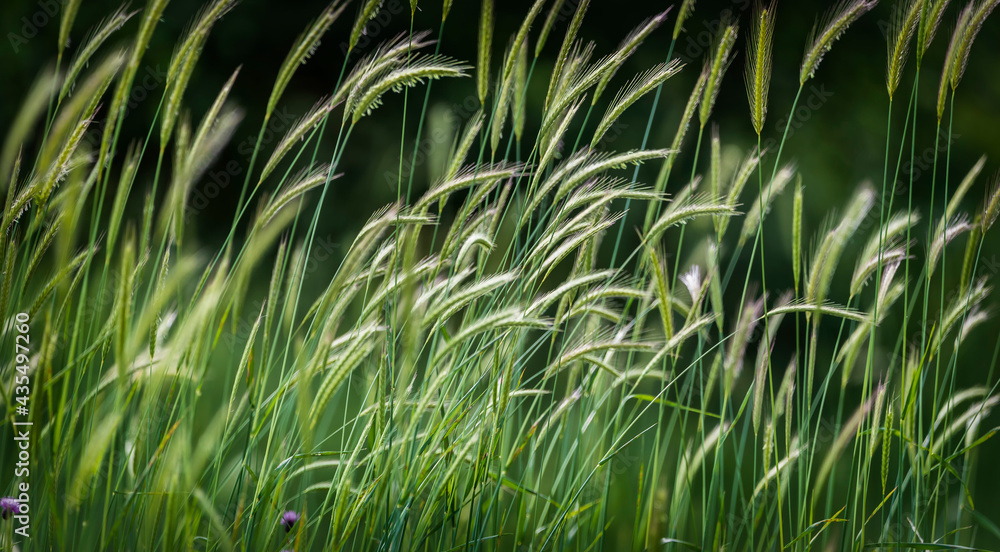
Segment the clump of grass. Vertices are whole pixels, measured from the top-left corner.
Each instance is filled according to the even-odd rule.
[[[553,64],[538,64],[570,3],[554,1],[536,36],[532,30],[547,3],[537,0],[512,35],[497,72],[489,68],[496,24],[493,1],[482,2],[475,67],[442,52],[441,36],[410,29],[344,66],[334,88],[268,148],[263,131],[298,72],[329,33],[343,33],[351,50],[382,2],[362,1],[349,28],[334,27],[349,3],[334,1],[294,41],[275,78],[229,233],[216,251],[199,251],[187,215],[191,193],[229,142],[244,113],[234,105],[237,67],[200,118],[188,116],[187,83],[198,74],[200,52],[236,2],[210,1],[177,43],[160,105],[145,137],[123,136],[124,99],[168,2],[151,0],[140,15],[122,7],[75,48],[68,41],[80,2],[67,3],[60,25],[56,72],[42,73],[8,131],[0,156],[6,239],[0,245],[0,346],[14,351],[17,334],[31,333],[30,350],[0,367],[8,420],[32,423],[31,474],[3,478],[5,495],[31,483],[32,548],[113,550],[568,549],[799,550],[845,548],[971,549],[996,527],[976,506],[981,458],[993,433],[982,425],[997,404],[994,353],[984,383],[959,386],[972,339],[995,329],[986,241],[1000,211],[1000,184],[984,186],[984,201],[971,216],[962,210],[988,162],[983,156],[949,192],[950,148],[946,155],[943,212],[880,205],[873,185],[847,186],[842,214],[812,199],[809,174],[782,157],[788,126],[767,176],[761,144],[773,73],[784,70],[773,57],[776,3],[757,6],[751,21],[745,83],[756,146],[712,124],[707,162],[698,153],[739,40],[736,21],[723,18],[691,91],[673,89],[687,69],[672,56],[695,2],[680,4],[666,60],[631,76],[619,76],[634,53],[657,38],[669,12],[646,17],[605,56],[582,38],[589,2],[576,2]],[[371,214],[318,273],[312,247],[334,187],[358,181],[341,160],[357,153],[350,138],[393,93],[442,79],[473,91],[482,108],[429,152],[438,162],[430,182],[400,174],[396,200]],[[887,40],[889,113],[916,33],[918,69],[948,2],[908,1],[895,14]],[[997,2],[979,0],[963,9],[945,57],[935,122],[953,124],[955,95],[975,39]],[[813,32],[798,70],[799,94],[837,38],[876,2],[846,0],[835,5]],[[641,146],[611,151],[605,138],[622,116],[654,96]],[[790,223],[791,290],[769,288],[763,250]],[[670,145],[650,132],[661,92],[684,102]],[[646,205],[636,241],[622,239],[631,202]],[[107,43],[136,19],[131,50],[116,50]],[[106,129],[96,152],[81,137],[96,124]],[[959,236],[967,237],[961,268],[947,261]],[[917,76],[903,133],[916,126]],[[528,101],[534,81],[548,87],[544,102]],[[3,530],[3,546],[25,547],[15,531]],[[639,181],[640,167],[659,163],[648,186]],[[679,158],[693,166],[681,179],[671,172]],[[911,315],[922,292],[921,334]],[[697,111],[698,142],[684,142]],[[730,288],[733,274],[744,269],[743,290]],[[413,116],[410,94],[403,94],[405,123]],[[321,139],[328,126],[337,129],[333,145]],[[418,129],[433,116],[425,101]],[[159,149],[146,153],[157,125]],[[743,197],[755,171],[758,190]],[[882,198],[889,174],[887,139]],[[0,454],[15,458],[9,437]],[[5,516],[19,502],[5,497]],[[411,26],[421,12],[411,0]],[[794,198],[781,194],[795,180]]]

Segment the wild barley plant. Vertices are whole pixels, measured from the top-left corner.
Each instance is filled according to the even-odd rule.
[[[191,246],[186,217],[190,193],[227,144],[243,114],[229,98],[240,77],[236,69],[197,123],[184,95],[212,30],[238,2],[217,0],[206,6],[177,41],[160,105],[145,137],[122,136],[125,100],[168,1],[150,0],[141,11],[119,8],[75,47],[67,48],[80,2],[68,2],[60,21],[56,69],[42,72],[7,132],[0,158],[4,204],[0,312],[3,317],[3,401],[9,428],[0,448],[6,467],[21,459],[15,423],[31,422],[28,471],[4,470],[3,543],[20,550],[637,549],[752,550],[969,549],[997,527],[975,507],[980,446],[995,433],[980,427],[1000,398],[994,392],[995,350],[983,385],[959,389],[955,375],[969,360],[960,347],[973,327],[989,324],[990,277],[981,262],[987,234],[1000,213],[1000,182],[982,187],[983,158],[952,188],[949,141],[937,222],[932,207],[923,244],[911,193],[905,209],[886,202],[893,103],[914,38],[917,65],[893,181],[904,161],[907,134],[913,167],[920,69],[948,3],[912,0],[896,6],[887,38],[888,117],[882,191],[862,182],[803,250],[808,176],[783,157],[788,128],[776,152],[760,149],[772,72],[787,70],[772,58],[778,3],[757,5],[746,31],[745,76],[751,126],[759,139],[735,168],[722,163],[723,134],[710,127],[707,163],[698,154],[721,87],[739,50],[737,22],[723,20],[689,95],[663,86],[687,68],[672,54],[696,3],[683,1],[664,62],[626,79],[616,76],[630,56],[668,20],[670,11],[653,14],[603,57],[580,35],[590,2],[575,2],[549,76],[537,67],[568,3],[536,1],[494,65],[495,3],[481,3],[476,66],[440,53],[451,2],[444,2],[439,36],[412,30],[343,65],[334,88],[265,152],[264,131],[295,77],[326,35],[343,32],[352,51],[381,2],[359,2],[351,29],[336,25],[349,12],[347,2],[330,3],[294,42],[274,82],[225,243],[208,255]],[[435,79],[472,77],[480,107],[446,149],[439,179],[424,190],[400,170],[396,201],[371,214],[318,292],[305,285],[306,269],[330,189],[356,177],[338,171],[354,130],[392,93],[404,93],[404,111],[419,105],[418,143]],[[955,99],[975,38],[997,2],[977,0],[961,10],[945,56],[935,124],[952,126]],[[833,5],[807,40],[791,112],[835,42],[876,1],[850,0]],[[649,104],[647,124],[639,150],[607,151],[602,139],[624,113]],[[764,246],[791,249],[793,290],[768,288]],[[684,106],[669,148],[653,148],[652,125],[674,125],[657,110],[663,92]],[[779,236],[768,214],[793,181],[791,240]],[[628,251],[621,241],[633,203],[645,213],[638,246]],[[986,190],[983,206],[969,216],[961,200],[977,185]],[[548,82],[540,113],[528,107],[528,86]],[[738,266],[745,270],[736,305],[723,301]],[[692,170],[679,181],[671,169],[693,145]],[[137,33],[124,49],[110,46],[135,19]],[[660,166],[650,186],[638,182],[640,163]],[[959,271],[951,243],[968,233]],[[262,301],[255,303],[254,279],[268,282]],[[878,223],[868,237],[859,233],[878,208]],[[822,323],[838,327],[829,351]],[[625,83],[610,100],[602,93],[620,79]],[[697,111],[697,139],[684,141]],[[849,294],[833,281],[850,275]],[[759,248],[761,282],[752,281]],[[100,141],[83,140],[98,125]],[[426,85],[423,103],[410,92]],[[728,226],[742,215],[738,237]]]

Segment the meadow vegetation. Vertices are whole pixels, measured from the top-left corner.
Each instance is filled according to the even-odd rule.
[[[274,80],[248,167],[222,192],[239,197],[223,246],[208,251],[192,243],[191,199],[244,115],[231,98],[238,68],[205,112],[191,112],[185,93],[211,32],[239,2],[211,0],[178,38],[146,136],[121,135],[131,93],[168,0],[123,7],[85,35],[73,27],[80,0],[65,1],[53,68],[42,71],[6,132],[0,156],[0,195],[3,199],[0,294],[0,404],[5,415],[0,541],[19,550],[964,550],[1000,538],[996,522],[976,510],[977,479],[990,476],[977,454],[994,433],[997,350],[968,352],[961,346],[972,331],[998,333],[989,305],[994,275],[984,263],[984,244],[1000,212],[1000,184],[984,158],[972,166],[952,166],[950,134],[968,60],[997,0],[975,0],[949,10],[948,0],[842,0],[823,13],[805,43],[792,105],[768,104],[772,72],[796,69],[771,63],[786,4],[759,4],[748,21],[722,20],[702,61],[684,63],[673,52],[697,6],[689,0],[660,13],[635,14],[635,27],[612,52],[598,52],[581,32],[590,1],[535,0],[512,35],[494,27],[494,0],[482,0],[477,53],[462,61],[440,51],[452,1],[444,0],[441,29],[385,37],[364,55],[346,56],[334,89],[272,141],[262,137],[322,39],[338,33],[352,51],[383,2],[335,0],[303,27]],[[803,219],[810,181],[786,151],[793,116],[842,35],[873,8],[888,15],[885,112],[884,171],[863,182],[843,182],[843,199],[820,224]],[[335,275],[322,281],[309,268],[333,187],[370,185],[338,169],[353,134],[391,93],[404,96],[402,121],[422,135],[438,79],[462,79],[480,106],[447,142],[398,151],[397,200],[372,214],[341,253],[323,249]],[[734,164],[722,158],[726,136],[712,124],[716,98],[722,87],[746,86],[748,124],[758,137]],[[626,110],[649,112],[640,149],[613,150],[605,139]],[[920,213],[912,200],[915,152],[933,141],[932,207]],[[634,75],[619,74],[626,61],[652,37],[671,45],[660,63]],[[919,84],[937,82],[936,121],[916,120]],[[19,452],[14,422],[30,422],[29,472],[14,475]],[[441,160],[431,187],[413,186],[417,153]],[[980,386],[958,386],[956,374],[971,362],[989,367]],[[783,117],[785,136],[771,147],[761,140],[767,118]],[[671,144],[652,144],[652,125],[675,127]],[[789,251],[791,267],[764,263],[771,248]],[[529,86],[547,90],[540,112],[526,103]],[[922,63],[931,48],[946,50],[943,69]],[[794,275],[791,290],[767,285],[778,272]],[[671,85],[680,73],[698,76],[690,92]],[[900,174],[911,177],[910,197],[892,193]],[[685,106],[679,120],[665,120],[665,101]],[[790,203],[791,219],[778,224],[775,204]],[[640,164],[656,168],[649,182],[638,181]],[[15,516],[30,512],[28,532]]]

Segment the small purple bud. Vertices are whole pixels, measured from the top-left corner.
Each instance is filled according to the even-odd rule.
[[[281,525],[285,528],[286,532],[290,532],[295,523],[299,520],[300,516],[297,512],[290,510],[285,512],[282,516],[280,521]]]
[[[19,513],[19,503],[13,498],[9,497],[0,498],[0,515],[5,521],[11,515]]]

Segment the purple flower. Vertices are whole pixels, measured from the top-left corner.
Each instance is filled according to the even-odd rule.
[[[19,503],[13,498],[9,497],[0,498],[0,515],[5,521],[11,515],[19,513]]]
[[[285,512],[282,516],[280,521],[281,525],[285,528],[286,532],[290,532],[295,523],[299,520],[300,516],[297,512],[290,510]]]

